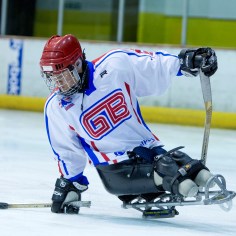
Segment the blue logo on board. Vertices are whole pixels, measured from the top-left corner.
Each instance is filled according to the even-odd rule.
[[[10,51],[11,56],[11,60],[8,66],[8,77],[7,90],[7,94],[18,95],[21,93],[21,88],[22,68],[22,61],[23,45],[23,41],[18,39],[10,39],[10,47],[11,53]]]

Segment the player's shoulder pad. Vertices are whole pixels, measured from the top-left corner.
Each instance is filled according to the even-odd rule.
[[[93,60],[92,61],[93,64],[96,69],[100,64],[106,60],[111,58],[114,57],[122,57],[122,55],[124,55],[128,54],[129,50],[130,49],[115,49],[111,50],[107,52],[99,57]]]

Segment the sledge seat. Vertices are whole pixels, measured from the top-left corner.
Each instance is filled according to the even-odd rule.
[[[106,190],[110,193],[118,196],[127,195],[136,195],[148,193],[155,193],[160,191],[155,184],[153,178],[153,165],[149,163],[135,163],[131,160],[130,160],[119,163],[110,165],[97,165],[96,168]]]

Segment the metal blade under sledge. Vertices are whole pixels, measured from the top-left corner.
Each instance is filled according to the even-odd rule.
[[[159,196],[151,201],[147,201],[139,196],[131,202],[123,202],[122,207],[126,209],[131,208],[135,209],[143,213],[143,218],[169,218],[179,214],[178,213],[175,208],[177,206],[202,205],[212,205],[216,204],[220,206],[223,210],[227,211],[231,210],[232,206],[232,199],[236,196],[235,192],[227,190],[226,187],[226,182],[223,176],[218,174],[211,177],[207,182],[205,186],[202,191],[199,191],[195,197],[188,198],[178,195],[173,195],[170,193],[164,193]],[[210,190],[210,189],[214,189],[214,191]],[[211,186],[215,186],[214,188]]]

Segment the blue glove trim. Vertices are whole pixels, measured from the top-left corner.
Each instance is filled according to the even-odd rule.
[[[86,176],[83,175],[83,172],[69,179],[71,182],[77,182],[82,185],[88,185],[89,183],[89,182]]]

